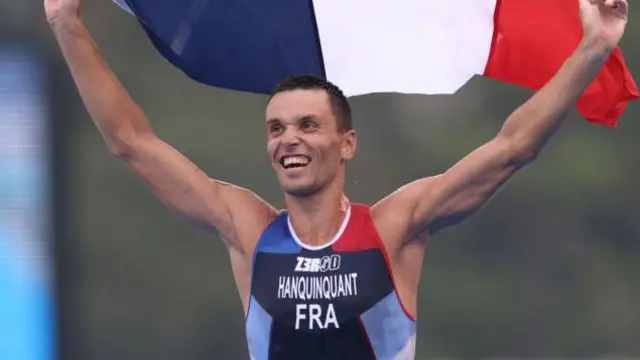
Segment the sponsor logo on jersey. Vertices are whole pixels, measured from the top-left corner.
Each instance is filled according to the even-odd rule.
[[[339,269],[341,263],[341,259],[340,255],[334,254],[333,255],[329,255],[318,258],[297,257],[296,265],[294,269],[295,272],[321,272],[335,271]]]

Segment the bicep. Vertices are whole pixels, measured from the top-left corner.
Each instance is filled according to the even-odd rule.
[[[155,136],[149,136],[137,140],[131,151],[123,159],[134,173],[139,176],[152,192],[171,210],[202,226],[217,230],[227,242],[241,242],[242,236],[238,232],[238,228],[242,226],[243,217],[263,217],[270,212],[269,206],[251,192],[233,185],[213,180],[194,164],[173,147]],[[237,206],[238,203],[243,204],[242,212]]]
[[[442,174],[431,178],[420,180],[415,184],[414,195],[417,202],[413,216],[412,223],[433,233],[443,228],[459,222],[471,215],[488,201],[499,189],[522,165],[517,159],[512,145],[510,141],[497,137],[469,154]]]

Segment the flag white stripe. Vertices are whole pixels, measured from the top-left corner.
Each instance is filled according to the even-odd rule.
[[[497,0],[459,0],[454,2],[438,0],[313,0],[327,78],[341,87],[348,96],[377,92],[392,92],[426,94],[447,94],[454,93],[475,75],[483,73],[489,56],[494,26],[493,17]]]

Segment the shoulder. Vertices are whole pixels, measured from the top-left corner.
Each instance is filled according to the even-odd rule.
[[[226,232],[235,238],[235,242],[241,245],[241,251],[247,255],[252,254],[260,238],[269,225],[281,214],[282,210],[278,210],[254,192],[245,188],[232,184],[216,180],[216,184],[221,186],[221,193],[223,200],[228,206],[229,214],[232,220],[231,223],[233,228]]]
[[[437,184],[441,176],[437,175],[419,179],[406,184],[402,186],[393,192],[381,199],[371,206],[371,214],[375,221],[379,221],[388,218],[396,218],[406,216],[413,212],[418,203],[428,197],[430,192],[437,189]]]
[[[421,235],[419,229],[415,228],[415,215],[418,207],[429,201],[429,193],[437,188],[437,183],[440,176],[433,176],[419,179],[404,185],[371,206],[370,211],[372,220],[382,240],[388,248],[399,249],[404,244],[417,236]]]

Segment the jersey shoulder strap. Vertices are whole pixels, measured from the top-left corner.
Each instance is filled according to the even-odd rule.
[[[347,252],[360,251],[372,249],[382,249],[382,244],[370,214],[370,206],[366,204],[354,203],[351,207],[350,221],[341,237],[333,246],[333,250],[340,252]]]

